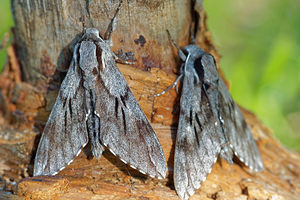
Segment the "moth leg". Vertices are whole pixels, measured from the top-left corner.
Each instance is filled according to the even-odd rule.
[[[153,95],[153,97],[157,97],[160,96],[165,93],[169,90],[175,87],[176,85],[176,90],[178,93],[178,83],[181,79],[183,76],[183,74],[182,74],[179,76],[178,77],[172,85],[171,85],[166,89],[160,93]]]
[[[179,92],[179,86],[180,85],[176,84],[176,88],[175,88],[177,95]]]
[[[116,62],[123,64],[131,65],[135,65],[136,63],[137,62],[132,62],[124,60],[116,55],[114,52],[111,52]]]
[[[186,61],[186,57],[184,53],[182,51],[177,45],[173,39],[172,39],[169,31],[167,29],[168,36],[173,45],[175,46],[178,51],[178,54],[181,60],[184,62]]]
[[[104,38],[109,45],[109,46],[113,46],[112,37],[112,32],[115,30],[116,26],[116,17],[119,12],[122,2],[122,0],[120,0],[118,7],[114,15],[114,16],[111,21],[105,33]]]

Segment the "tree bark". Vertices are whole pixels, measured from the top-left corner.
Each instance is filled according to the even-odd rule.
[[[136,60],[135,66],[118,64],[136,98],[155,129],[164,150],[168,165],[167,179],[160,180],[149,178],[130,168],[106,150],[100,160],[90,159],[88,147],[68,166],[55,177],[32,177],[33,161],[39,138],[57,95],[59,87],[71,60],[74,46],[80,37],[84,27],[96,27],[103,36],[111,19],[120,1],[92,1],[88,0],[68,1],[58,0],[54,1],[40,0],[12,0],[12,8],[15,24],[13,46],[9,48],[9,62],[0,78],[0,107],[2,114],[0,121],[0,173],[5,189],[15,193],[7,195],[15,198],[20,197],[29,199],[178,199],[174,189],[172,176],[174,155],[174,144],[178,119],[179,95],[173,90],[162,96],[154,98],[150,96],[158,93],[173,83],[177,76],[179,59],[176,50],[169,41],[166,30],[170,31],[172,37],[181,48],[191,42],[191,29],[196,31],[196,44],[213,55],[218,63],[220,58],[211,41],[210,34],[206,26],[206,16],[201,0],[195,1],[169,0],[123,1],[117,20],[116,29],[113,33],[113,51],[120,56]],[[244,115],[253,132],[261,152],[265,167],[264,171],[253,175],[249,173],[247,168],[237,161],[231,166],[222,160],[216,163],[211,173],[201,187],[190,199],[300,199],[300,157],[298,153],[288,151],[275,140],[270,133],[252,113],[242,109]]]

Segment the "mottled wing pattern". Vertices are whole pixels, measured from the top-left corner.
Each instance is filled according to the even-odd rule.
[[[247,166],[252,170],[259,171],[263,169],[263,163],[260,154],[259,150],[251,132],[238,106],[234,101],[231,96],[226,86],[221,79],[219,83],[220,101],[220,112],[222,117],[224,121],[224,133],[226,137],[230,143],[231,147],[234,151],[235,155]]]
[[[100,118],[100,123],[101,141],[111,152],[119,157],[124,163],[128,163],[131,167],[139,170],[139,171],[152,177],[164,178],[166,174],[166,162],[162,148],[154,131],[140,107],[137,101],[133,95],[124,77],[117,67],[113,59],[109,58],[108,51],[102,51],[102,59],[106,58],[105,65],[101,66],[99,83],[97,83],[97,98],[96,111]]]
[[[81,83],[81,77],[77,70],[79,67],[72,63],[62,84],[57,98],[43,132],[36,154],[34,166],[34,176],[43,175],[54,175],[64,168],[67,165],[77,156],[88,141],[87,129],[85,121],[86,116],[86,112],[84,108],[84,90]]]
[[[233,99],[230,94],[224,82],[223,82],[221,78],[219,80],[219,85],[218,89],[219,93],[219,111],[223,121],[223,125],[224,135],[229,142],[231,147],[234,151],[235,155],[247,166],[252,170],[259,171],[263,169],[263,165],[259,150],[256,143],[244,118],[238,106]],[[203,63],[201,64],[212,67],[216,67],[212,57],[208,54],[203,56],[209,56],[209,59],[202,59]]]
[[[196,83],[194,74],[185,74],[180,102],[180,114],[177,134],[175,151],[174,172],[174,182],[176,191],[181,199],[187,199],[194,194],[195,190],[198,189],[205,180],[207,176],[211,171],[212,167],[216,161],[219,153],[221,149],[214,121],[215,121],[212,111],[209,105],[207,97],[201,88],[201,83]]]

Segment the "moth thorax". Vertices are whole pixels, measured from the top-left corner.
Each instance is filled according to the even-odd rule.
[[[201,80],[200,79],[194,68],[190,67],[187,67],[184,73],[184,76],[188,78],[185,78],[187,82],[189,82],[190,85],[193,85],[198,86]]]
[[[95,67],[90,67],[89,69],[85,69],[83,73],[84,85],[85,88],[93,88],[96,83],[98,76],[99,72],[98,70],[98,66],[93,66]]]

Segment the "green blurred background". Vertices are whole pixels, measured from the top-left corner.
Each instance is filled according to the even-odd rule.
[[[241,105],[253,111],[266,125],[272,129],[276,137],[281,140],[284,145],[296,150],[300,150],[300,1],[290,0],[243,0],[245,1],[233,0],[222,1],[218,0],[205,0],[204,4],[208,17],[208,26],[213,36],[214,43],[222,56],[221,63],[221,67],[224,71],[227,79],[231,82],[231,92],[237,102]],[[2,40],[4,33],[8,31],[13,24],[10,9],[10,0],[1,0],[0,5],[0,39]],[[2,68],[6,58],[6,48],[0,51],[0,68]]]
[[[208,27],[213,36],[214,43],[222,56],[221,63],[221,67],[224,71],[227,79],[231,82],[231,92],[236,101],[241,105],[253,111],[266,125],[272,129],[276,137],[281,140],[283,144],[293,149],[300,150],[300,1],[290,0],[246,0],[242,1],[236,0],[216,1],[218,0],[205,0],[204,4],[208,17]]]
[[[2,42],[4,34],[8,32],[9,32],[10,28],[11,27],[13,26],[12,13],[11,15],[10,4],[10,0],[0,0],[0,47]],[[6,58],[7,53],[6,52],[7,48],[3,48],[5,49],[0,49],[0,71],[2,70],[3,66],[7,59]]]

